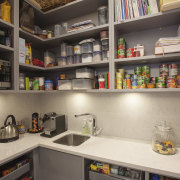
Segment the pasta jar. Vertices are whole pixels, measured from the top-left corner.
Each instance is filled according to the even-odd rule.
[[[104,89],[105,87],[105,79],[103,75],[99,75],[99,80],[98,78],[99,84],[99,89]]]
[[[175,77],[171,76],[170,75],[167,79],[167,88],[176,88],[176,82]]]
[[[178,65],[176,64],[170,64],[169,67],[169,76],[174,76],[178,75]]]
[[[171,155],[176,153],[176,149],[175,148],[176,144],[176,140],[174,132],[172,128],[166,125],[166,123],[165,121],[163,125],[156,125],[153,131],[152,146],[152,148],[155,152],[166,155]]]
[[[160,76],[163,77],[167,77],[169,73],[168,64],[163,64],[161,65],[160,66]]]

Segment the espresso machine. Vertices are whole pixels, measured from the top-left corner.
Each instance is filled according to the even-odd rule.
[[[54,112],[49,113],[45,114],[44,115],[42,119],[42,123],[44,128],[44,133],[43,133],[40,135],[46,137],[51,138],[57,135],[66,131],[67,131],[66,124],[66,122],[65,115],[58,115]]]

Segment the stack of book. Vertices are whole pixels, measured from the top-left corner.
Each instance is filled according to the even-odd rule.
[[[171,53],[180,52],[180,37],[170,37],[168,38],[161,38],[156,42],[155,53],[156,55],[161,54]]]
[[[92,22],[92,20],[87,20],[85,21],[79,22],[72,25],[70,29],[68,29],[68,33],[75,32],[80,30],[87,29],[91,28],[95,26]]]
[[[115,20],[116,22],[120,22],[126,20],[139,17],[142,16],[158,13],[159,12],[158,9],[157,1],[155,0],[114,0],[115,2]]]
[[[161,12],[166,11],[178,8],[180,7],[180,0],[160,0],[160,10],[163,11]]]

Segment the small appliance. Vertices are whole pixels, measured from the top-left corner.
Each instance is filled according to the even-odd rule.
[[[44,114],[43,119],[42,117],[42,121],[44,129],[44,133],[41,134],[41,136],[48,137],[50,138],[55,136],[66,131],[67,130],[66,126],[66,122],[65,115],[58,115],[54,112],[52,112],[50,113]]]
[[[4,127],[3,126],[0,130],[0,142],[4,143],[14,141],[18,139],[19,138],[18,127],[16,125],[16,121],[14,116],[12,115],[8,115],[6,119],[5,118]],[[8,122],[8,119],[11,118],[11,122]]]

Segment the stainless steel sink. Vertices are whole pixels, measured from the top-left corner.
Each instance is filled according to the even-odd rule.
[[[74,134],[69,134],[67,135],[66,135],[62,137],[61,138],[54,141],[54,143],[65,145],[70,146],[78,146],[85,142],[86,141],[91,137],[82,135]]]

